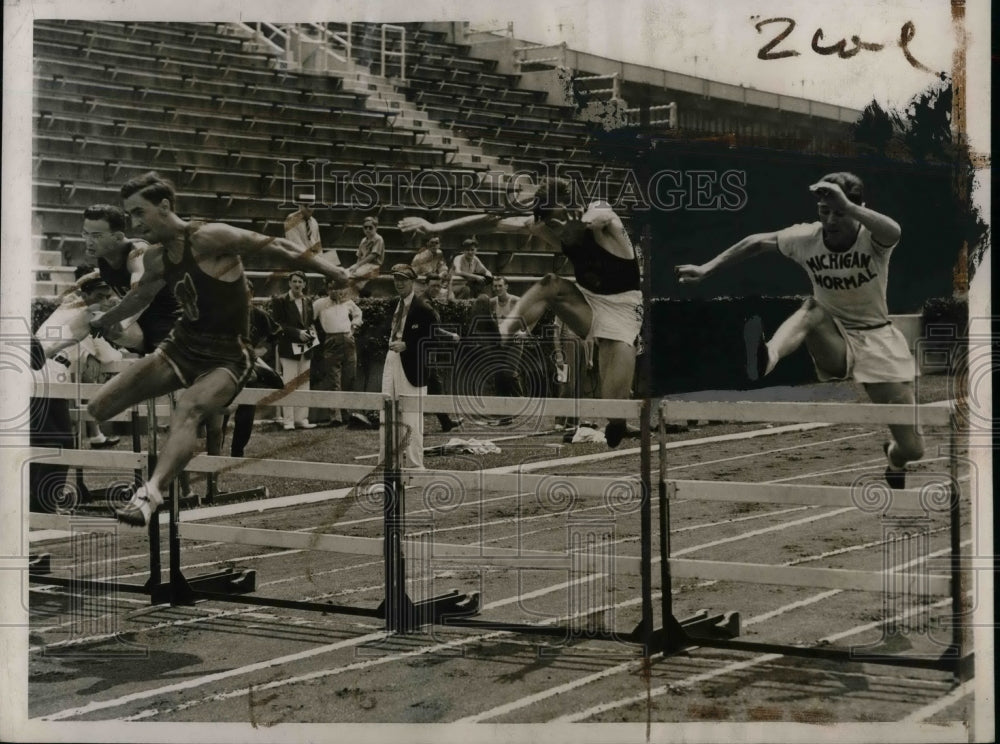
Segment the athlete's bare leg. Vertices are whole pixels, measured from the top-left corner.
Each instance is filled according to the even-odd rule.
[[[516,331],[528,329],[540,319],[549,307],[581,338],[585,338],[589,333],[593,320],[593,312],[583,295],[574,283],[551,273],[546,275],[525,292],[517,302],[511,314],[500,323],[500,334],[504,340],[509,339]]]
[[[903,470],[908,462],[920,459],[924,453],[923,437],[915,425],[889,425],[893,440],[887,451],[890,469],[895,470]],[[864,386],[869,397],[874,403],[893,404],[907,404],[911,405],[915,404],[914,384],[910,382],[884,382],[882,383],[865,383]]]
[[[237,391],[236,382],[228,372],[222,369],[215,369],[199,378],[180,395],[171,417],[169,434],[159,455],[153,474],[125,508],[116,512],[117,517],[124,522],[138,526],[146,525],[149,519],[163,502],[163,493],[170,483],[183,469],[194,455],[198,444],[198,426],[209,417],[221,413]]]
[[[597,341],[600,364],[599,394],[602,399],[627,399],[631,397],[636,355],[635,346],[617,340],[600,338]],[[605,434],[608,445],[613,448],[619,445],[627,430],[626,419],[609,419]]]
[[[169,393],[182,387],[182,383],[166,360],[159,353],[154,353],[138,360],[104,384],[88,404],[88,413],[99,421],[104,421],[130,408],[137,403]]]
[[[798,310],[782,323],[766,345],[766,366],[761,359],[761,371],[765,375],[771,372],[779,361],[799,348],[804,341],[818,367],[834,377],[844,377],[847,372],[847,355],[846,342],[830,316],[813,298],[808,298]]]

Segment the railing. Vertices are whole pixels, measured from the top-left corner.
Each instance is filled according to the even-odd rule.
[[[676,129],[678,125],[677,112],[677,104],[674,102],[667,104],[648,107],[649,117],[648,125],[667,124],[670,129]],[[631,124],[639,124],[641,121],[641,108],[637,107],[626,109],[626,114]],[[665,119],[663,114],[666,114]]]
[[[514,38],[514,25],[511,20],[505,27],[497,28],[482,28],[474,27],[467,23],[465,25],[465,35],[474,34],[485,34],[502,35],[512,39]],[[463,43],[471,46],[476,44],[489,43],[494,40],[486,39],[471,41],[464,39]]]
[[[277,54],[283,55],[288,47],[288,33],[281,28],[273,24],[266,22],[238,22],[236,25],[242,28],[251,34],[255,39],[263,44]]]
[[[563,42],[556,45],[535,45],[518,47],[513,50],[515,70],[519,71],[523,65],[547,65],[553,67],[566,67],[566,60],[567,44]],[[550,50],[556,53],[549,56],[533,56]]]
[[[616,72],[611,74],[603,75],[577,76],[573,80],[574,88],[579,92],[585,92],[593,94],[609,94],[610,99],[620,99],[621,78],[620,73]],[[610,81],[610,87],[588,87],[591,82]]]
[[[406,29],[401,26],[390,24],[381,24],[381,46],[380,50],[381,58],[381,68],[380,73],[382,77],[386,77],[386,63],[387,57],[398,57],[400,68],[400,80],[405,82],[406,51]],[[387,48],[387,33],[390,31],[398,31],[400,36],[400,47],[399,51],[393,51]]]

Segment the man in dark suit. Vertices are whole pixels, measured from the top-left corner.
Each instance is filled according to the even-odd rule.
[[[400,299],[394,309],[390,326],[389,345],[382,380],[382,393],[393,398],[403,395],[426,395],[428,376],[425,367],[427,342],[432,336],[434,326],[439,320],[436,312],[419,297],[414,294],[415,272],[409,264],[395,264],[391,270],[395,288]],[[401,413],[402,436],[405,452],[412,467],[423,470],[423,416],[419,410]],[[384,461],[384,437],[380,436],[380,460]]]
[[[309,387],[312,348],[315,344],[312,301],[305,296],[306,278],[302,271],[293,271],[288,276],[289,292],[271,299],[270,310],[273,319],[281,328],[278,344],[278,355],[280,362],[280,370],[286,389],[308,391]],[[281,414],[284,430],[316,428],[308,419],[308,407],[298,406],[281,406]]]

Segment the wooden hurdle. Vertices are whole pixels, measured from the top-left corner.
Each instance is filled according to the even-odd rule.
[[[556,478],[581,495],[606,495],[609,488],[630,488],[640,503],[640,556],[609,559],[586,553],[490,548],[433,542],[433,561],[485,567],[513,567],[641,576],[641,622],[632,631],[587,629],[585,637],[641,644],[645,655],[674,653],[695,645],[953,671],[968,668],[972,658],[962,657],[960,549],[955,417],[946,407],[889,405],[696,403],[665,401],[658,408],[660,469],[659,494],[661,626],[654,624],[652,573],[654,549],[652,538],[651,409],[648,401],[537,399],[529,402],[506,398],[477,399],[478,407],[493,414],[542,416],[565,415],[639,418],[642,427],[641,470],[637,478],[539,475],[526,472],[498,473],[406,470],[399,466],[404,434],[396,423],[402,411],[455,412],[460,404],[446,396],[402,396],[396,401],[374,394],[298,391],[282,396],[291,404],[336,407],[381,404],[387,424],[383,430],[386,459],[378,472],[364,466],[296,461],[266,461],[203,455],[192,459],[189,470],[212,473],[229,470],[246,474],[262,474],[379,484],[383,490],[383,538],[367,538],[199,524],[182,521],[177,498],[169,498],[170,568],[167,584],[159,582],[158,519],[150,520],[151,577],[144,588],[154,603],[188,604],[203,599],[383,618],[389,632],[409,632],[429,623],[561,637],[579,636],[581,629],[567,626],[493,622],[477,618],[480,597],[452,592],[416,603],[405,591],[405,557],[427,546],[405,534],[405,493],[408,486],[428,485],[443,480],[471,490],[501,489],[521,493],[539,492]],[[877,572],[675,559],[670,557],[670,505],[679,498],[860,507],[850,487],[724,483],[667,478],[665,422],[705,417],[744,421],[871,423],[914,423],[917,414],[921,424],[951,426],[950,493],[952,560],[951,576],[926,576],[921,590],[928,595],[952,595],[953,644],[940,658],[928,659],[874,655],[855,658],[847,650],[753,643],[737,640],[740,616],[734,611],[710,616],[705,611],[683,621],[674,617],[670,588],[673,577],[765,583],[877,592],[887,590],[884,575]],[[228,571],[187,579],[180,570],[181,538],[273,547],[383,556],[385,568],[385,595],[379,607],[359,607],[254,596],[255,571]],[[128,469],[154,466],[149,453],[69,451],[62,452],[60,461],[70,465],[98,465]],[[893,507],[911,510],[924,508],[920,489],[892,491]],[[32,526],[69,526],[71,517],[32,514]],[[266,402],[276,391],[254,389],[242,391],[236,402]],[[903,593],[914,591],[903,575],[888,585],[888,590]],[[93,394],[86,386],[73,386],[64,394]]]
[[[691,579],[768,583],[880,592],[893,592],[951,596],[952,643],[937,657],[912,657],[873,653],[855,653],[850,649],[812,648],[776,643],[754,643],[710,635],[705,637],[683,629],[674,637],[664,637],[665,652],[695,645],[768,653],[948,671],[959,678],[971,675],[973,656],[965,653],[962,614],[961,508],[957,453],[959,425],[954,410],[944,404],[904,405],[813,403],[703,402],[663,400],[659,408],[660,488],[661,530],[662,611],[665,618],[672,616],[670,590],[672,576]],[[898,424],[947,426],[950,432],[948,481],[943,484],[948,491],[950,575],[921,577],[890,575],[880,573],[754,564],[742,564],[708,561],[681,561],[671,558],[669,542],[670,504],[676,498],[822,506],[852,506],[868,512],[885,512],[890,503],[894,511],[927,511],[930,507],[926,488],[891,490],[884,483],[878,484],[884,492],[870,504],[851,487],[721,482],[670,479],[667,475],[667,450],[665,444],[665,423],[701,418],[748,422],[815,422],[861,424]]]

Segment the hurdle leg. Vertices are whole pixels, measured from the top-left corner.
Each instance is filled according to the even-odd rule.
[[[660,537],[659,543],[660,555],[662,627],[653,633],[650,640],[654,650],[667,654],[673,653],[707,639],[730,639],[740,635],[739,612],[711,615],[705,610],[700,610],[694,615],[679,621],[674,613],[672,601],[672,576],[670,566],[671,545],[670,540],[670,528],[671,520],[670,505],[675,489],[667,483],[666,419],[662,402],[658,412],[658,450],[660,458],[660,476],[658,486]]]
[[[385,586],[383,602],[375,612],[384,618],[386,632],[409,633],[424,625],[477,614],[479,607],[479,594],[465,595],[455,590],[414,603],[406,591],[406,572],[403,542],[405,535],[405,488],[402,481],[401,470],[402,453],[399,408],[398,400],[386,399],[384,406],[384,444],[383,485]]]
[[[956,410],[951,415],[949,441],[950,521],[951,585],[952,645],[951,653],[954,657],[953,675],[958,680],[971,678],[974,669],[972,657],[966,660],[964,650],[964,605],[963,600],[965,576],[962,570],[961,537],[961,493],[958,477],[958,428],[960,424]]]
[[[150,575],[145,585],[150,595],[151,603],[156,604],[156,598],[160,596],[161,578],[160,541],[159,520],[153,517],[148,524],[148,539],[150,566]],[[148,457],[147,465],[150,478],[155,467],[157,447],[155,398],[147,401],[147,435]],[[133,407],[131,416],[132,432],[132,444],[134,452],[141,452],[141,445],[138,422],[138,407]],[[137,488],[141,486],[143,480],[141,471],[137,470],[135,474],[135,484]]]
[[[651,464],[649,418],[649,399],[643,401],[640,423],[641,431],[640,463],[641,555],[640,571],[641,577],[641,622],[639,630],[644,650],[644,657],[649,657],[653,651],[653,638],[652,575],[651,569],[652,551],[651,531],[652,527],[651,504]],[[669,587],[664,587],[664,592],[669,593]]]
[[[382,432],[384,439],[383,484],[385,585],[384,600],[385,627],[387,632],[405,633],[412,628],[412,606],[406,594],[405,583],[405,561],[402,550],[403,532],[404,496],[400,468],[399,428],[397,424],[398,401],[388,397],[384,402],[384,428]]]

